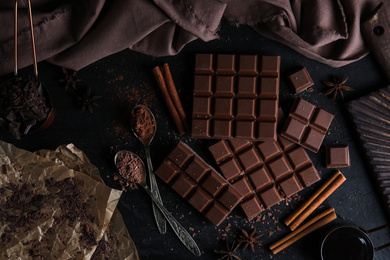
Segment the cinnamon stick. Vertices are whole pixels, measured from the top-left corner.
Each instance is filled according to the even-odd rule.
[[[177,111],[186,130],[188,131],[189,129],[187,122],[187,118],[181,102],[179,97],[172,77],[171,72],[167,63],[164,63],[162,67],[162,72],[167,86],[168,92],[175,107]]]
[[[337,218],[337,216],[335,213],[334,208],[330,208],[317,215],[300,227],[293,232],[286,236],[280,240],[270,245],[270,248],[274,254],[279,252],[300,239]]]
[[[289,226],[292,231],[294,231],[311,213],[325,200],[337,189],[346,179],[343,174],[339,171],[337,171],[303,204],[288,217],[284,221],[287,226]]]
[[[185,133],[184,126],[182,123],[181,119],[172,101],[167,88],[162,72],[159,66],[156,67],[152,69],[153,73],[153,74],[161,91],[166,104],[171,114],[175,124],[181,136]]]

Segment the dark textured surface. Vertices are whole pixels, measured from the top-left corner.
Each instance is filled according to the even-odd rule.
[[[340,169],[348,180],[323,203],[324,207],[333,206],[340,219],[328,226],[338,223],[351,223],[367,229],[381,225],[387,222],[388,217],[370,173],[370,168],[347,110],[343,102],[338,98],[335,103],[329,96],[323,95],[327,89],[321,82],[325,80],[331,80],[331,74],[341,78],[350,77],[346,85],[351,87],[355,90],[345,93],[346,101],[351,100],[387,85],[385,77],[370,55],[360,61],[338,69],[327,66],[306,58],[284,46],[260,36],[247,27],[233,27],[224,22],[221,28],[220,39],[207,43],[196,41],[190,44],[179,54],[173,57],[161,58],[154,58],[126,50],[103,59],[79,71],[76,75],[92,88],[92,94],[103,96],[97,101],[102,107],[94,107],[94,114],[80,113],[77,107],[73,91],[66,91],[58,81],[62,76],[61,68],[51,66],[46,63],[39,63],[41,80],[46,84],[56,104],[57,114],[53,123],[45,132],[26,136],[18,141],[5,131],[0,131],[0,138],[22,148],[32,151],[39,149],[54,149],[63,143],[73,143],[85,152],[90,159],[99,169],[103,178],[111,187],[120,187],[112,178],[115,167],[113,161],[114,154],[112,150],[127,149],[135,152],[145,160],[142,144],[133,136],[126,124],[132,107],[139,103],[147,105],[155,115],[157,120],[157,133],[151,145],[151,152],[154,168],[158,167],[169,152],[173,149],[180,139],[188,143],[208,162],[216,167],[207,148],[216,141],[191,139],[189,134],[179,137],[175,131],[175,127],[152,75],[152,67],[168,61],[185,110],[190,116],[192,109],[193,73],[196,53],[231,53],[269,55],[281,56],[280,104],[285,113],[289,111],[296,97],[300,97],[335,115],[323,145],[346,144],[350,146],[351,167]],[[281,220],[300,204],[299,197],[306,198],[314,189],[322,184],[321,180],[302,192],[289,203],[282,202],[261,214],[259,220],[247,221],[242,211],[238,208],[217,228],[162,181],[158,180],[162,197],[167,208],[193,236],[203,253],[201,258],[193,257],[169,228],[165,235],[160,235],[154,221],[150,200],[141,189],[123,194],[119,203],[119,207],[127,227],[138,249],[141,259],[218,259],[213,249],[220,249],[225,245],[216,239],[226,233],[231,243],[241,227],[248,230],[254,225],[263,236],[259,239],[263,246],[255,246],[255,252],[238,250],[237,254],[243,259],[320,259],[319,253],[321,238],[327,228],[320,229],[274,256],[266,246],[279,239],[289,232]],[[312,92],[303,92],[295,96],[288,85],[287,76],[302,67],[307,68],[315,84]],[[317,154],[307,151],[322,179],[326,179],[335,169],[325,169],[325,152],[321,149]],[[389,232],[382,231],[372,236],[375,245],[379,246],[389,240]],[[390,254],[389,248],[376,253],[376,259],[388,259]],[[31,68],[22,72],[33,74]]]

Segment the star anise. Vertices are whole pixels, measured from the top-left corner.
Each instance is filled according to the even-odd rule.
[[[225,259],[228,260],[232,260],[236,259],[237,260],[241,260],[239,257],[234,254],[234,252],[238,249],[239,245],[240,244],[235,245],[235,241],[230,247],[228,240],[229,239],[225,239],[226,243],[226,249],[222,250],[214,250],[215,253],[223,256],[221,256],[221,257],[216,260],[221,260]]]
[[[333,100],[335,100],[339,92],[342,98],[343,100],[344,98],[343,90],[344,91],[350,91],[354,90],[350,87],[343,85],[347,82],[348,78],[348,77],[341,81],[340,79],[336,79],[333,75],[332,78],[333,82],[324,81],[323,84],[330,88],[325,94],[326,95],[330,95],[333,91]]]
[[[254,251],[254,244],[261,245],[261,244],[257,239],[261,237],[261,235],[256,234],[256,228],[254,228],[248,233],[246,230],[242,229],[241,230],[242,234],[240,234],[238,240],[239,244],[238,244],[239,246],[243,245],[243,250],[244,252],[249,245],[253,253]]]
[[[91,90],[90,86],[88,86],[80,90],[79,94],[77,98],[80,106],[81,108],[81,112],[83,112],[86,110],[87,110],[91,113],[93,113],[93,111],[92,107],[95,106],[99,107],[100,105],[97,103],[96,102],[97,99],[101,98],[101,96],[95,96],[91,94]]]
[[[74,71],[68,70],[63,67],[62,66],[62,71],[64,75],[64,78],[59,80],[59,82],[65,83],[65,90],[67,91],[69,87],[72,87],[75,91],[76,89],[76,84],[82,80],[78,79],[77,80],[76,73],[78,72]]]

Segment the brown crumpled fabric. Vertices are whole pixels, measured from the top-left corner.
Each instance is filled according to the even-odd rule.
[[[218,38],[218,28],[222,17],[235,24],[246,24],[262,35],[282,43],[310,58],[314,59],[334,67],[340,67],[360,59],[368,53],[360,31],[360,21],[370,13],[380,1],[374,0],[344,0],[332,1],[310,0],[228,0],[222,1],[214,0],[81,0],[32,0],[34,25],[38,61],[46,60],[54,64],[76,70],[80,69],[104,57],[127,48],[154,56],[164,56],[177,54],[187,43],[199,38],[206,41]],[[13,23],[14,1],[0,1],[0,76],[13,71]],[[31,44],[26,5],[26,0],[19,0],[18,28],[19,68],[32,64]]]

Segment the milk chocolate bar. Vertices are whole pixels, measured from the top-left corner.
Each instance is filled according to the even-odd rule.
[[[316,153],[319,149],[322,143],[326,133],[333,119],[333,115],[298,97],[295,101],[281,133],[282,136]]]
[[[156,175],[173,188],[178,193],[200,212],[204,214],[211,222],[218,226],[228,215],[242,199],[242,195],[214,169],[203,160],[187,145],[183,142],[179,142],[172,152],[168,156],[156,171]]]
[[[346,145],[336,145],[334,146],[326,146],[326,167],[329,168],[349,167],[351,164],[350,165],[349,147]]]
[[[207,54],[198,54],[196,58],[194,84],[193,111],[192,120],[192,137],[223,139],[236,138],[256,140],[276,140],[276,133],[279,93],[279,78],[280,56],[239,55]]]
[[[305,90],[309,87],[313,85],[314,85],[314,83],[305,67],[303,67],[303,68],[296,72],[290,75],[289,76],[288,78],[294,90],[294,93],[297,94]]]
[[[243,199],[240,205],[248,219],[251,219],[261,212],[277,203],[307,187],[319,180],[320,178],[313,164],[303,148],[284,138],[279,136],[277,141],[255,142],[237,139],[222,140],[211,146],[209,148],[225,178],[241,193]]]

